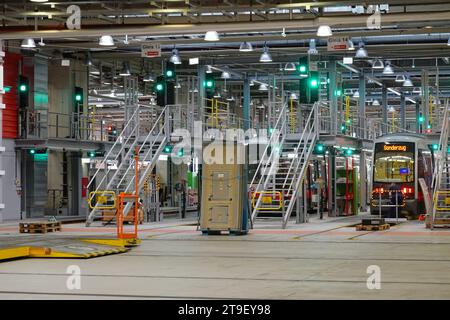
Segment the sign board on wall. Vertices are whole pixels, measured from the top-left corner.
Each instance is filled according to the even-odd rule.
[[[151,44],[146,44],[142,45],[141,50],[141,57],[153,58],[162,56],[161,55],[161,48],[159,43],[155,43]]]
[[[349,37],[329,37],[327,43],[327,51],[343,51],[348,50]]]

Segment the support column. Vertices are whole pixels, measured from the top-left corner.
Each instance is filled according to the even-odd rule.
[[[363,71],[359,76],[359,121],[360,133],[359,137],[363,139],[366,138],[367,133],[366,132],[366,88],[365,75]]]
[[[402,130],[406,130],[406,99],[404,94],[402,94],[400,98],[400,114],[401,128]]]
[[[366,154],[363,150],[360,155],[360,170],[359,168],[360,175],[359,180],[360,186],[359,191],[360,189],[360,211],[363,212],[367,212],[367,179],[366,158]]]
[[[387,134],[387,87],[383,85],[382,92],[382,131],[383,135]]]
[[[243,121],[244,121],[243,125],[243,129],[246,130],[250,128],[250,87],[248,78],[245,78],[243,84]]]
[[[337,106],[336,85],[337,87],[336,80],[336,61],[333,60],[329,62],[329,77],[330,81],[329,86],[330,111],[331,117],[330,121],[331,125],[331,130],[330,130],[332,135],[336,135],[337,133]]]
[[[204,85],[205,77],[205,71],[206,67],[202,65],[198,65],[198,87],[199,107],[200,109],[198,113],[200,118],[197,120],[203,121],[204,117],[205,96],[205,89]]]
[[[427,124],[428,126],[430,117],[429,112],[429,75],[428,70],[422,70],[421,84],[422,96],[422,112],[424,119],[422,130],[427,129]]]
[[[3,156],[5,149],[4,149],[2,133],[3,133],[3,128],[2,124],[3,120],[3,111],[4,107],[2,93],[0,93],[0,150],[0,169],[3,170]],[[3,199],[3,191],[4,193],[3,187],[4,181],[3,177],[5,174],[0,175],[0,224],[3,220],[3,210],[5,206]],[[3,90],[4,86],[3,80],[4,76],[3,63],[3,41],[0,41],[0,90]]]

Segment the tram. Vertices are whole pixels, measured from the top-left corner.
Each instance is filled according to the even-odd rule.
[[[398,211],[398,217],[415,219],[421,214],[425,212],[424,196],[418,179],[423,178],[428,190],[431,189],[433,170],[433,159],[431,151],[424,136],[418,134],[398,133],[386,135],[375,140],[373,157],[371,211],[371,214],[376,215],[380,214],[384,217],[391,218],[396,217]]]

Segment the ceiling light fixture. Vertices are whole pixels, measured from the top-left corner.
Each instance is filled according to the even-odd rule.
[[[317,31],[317,36],[320,37],[328,37],[332,36],[332,31],[330,27],[331,26],[325,25],[320,25]]]
[[[386,75],[393,75],[394,73],[394,71],[392,67],[391,66],[389,61],[387,61],[383,70],[383,74]]]
[[[99,45],[102,46],[114,46],[114,39],[109,35],[102,35],[99,40]]]
[[[363,42],[361,42],[360,41],[358,50],[356,52],[355,57],[358,58],[366,58],[368,57],[368,53]]]
[[[183,63],[181,61],[180,55],[179,57],[178,51],[175,47],[172,51],[172,56],[170,58],[170,62],[174,64],[179,64]]]
[[[353,41],[349,39],[348,42],[348,50],[350,51],[354,51],[355,49]]]
[[[290,99],[293,100],[297,100],[297,96],[296,93],[292,92],[290,95]]]
[[[30,0],[30,2],[41,3],[48,2],[48,0]]]
[[[378,59],[376,59],[373,64],[372,67],[374,69],[382,69],[384,68],[384,64],[382,60]]]
[[[413,84],[410,78],[409,77],[408,75],[403,83],[403,86],[406,87],[413,87]]]
[[[130,76],[131,74],[129,66],[127,62],[123,62],[122,68],[119,74],[121,76],[127,77],[125,76]]]
[[[35,48],[36,46],[34,39],[30,38],[29,38],[22,40],[21,45],[22,48]]]
[[[260,62],[272,62],[272,58],[268,51],[268,48],[265,44],[263,51],[263,52],[260,57]]]
[[[211,66],[209,65],[205,66],[208,67],[206,69],[206,73],[212,73],[213,72]]]
[[[373,99],[372,105],[375,106],[380,106],[380,102],[376,99],[374,101]]]
[[[395,81],[395,82],[400,83],[405,81],[405,76],[403,75],[397,75]]]
[[[262,83],[261,83],[258,90],[261,91],[268,91],[268,86],[266,84]]]
[[[249,52],[253,51],[253,47],[252,47],[251,43],[247,42],[242,42],[239,49],[240,52]]]
[[[208,31],[205,33],[204,40],[207,41],[218,41],[220,40],[217,31]]]
[[[145,75],[143,79],[144,82],[154,82],[154,80],[153,76],[149,73],[145,74]]]
[[[227,79],[231,78],[231,76],[229,72],[224,70],[221,75],[222,80],[223,79]]]
[[[296,71],[296,68],[295,63],[289,62],[287,63],[286,64],[284,68],[284,71]]]
[[[360,96],[359,92],[360,91],[356,90],[353,95],[353,98],[359,98]]]
[[[87,66],[92,66],[93,64],[93,63],[90,51],[89,50],[86,54],[84,61],[84,65]]]

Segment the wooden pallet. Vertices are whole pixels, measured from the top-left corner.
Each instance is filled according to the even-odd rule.
[[[391,229],[389,224],[375,225],[365,225],[359,224],[361,225],[356,225],[356,231],[379,231]]]
[[[434,227],[449,228],[450,226],[450,218],[436,218],[434,221]],[[431,226],[431,222],[429,217],[427,220],[426,218],[426,228],[430,228]]]
[[[32,222],[28,223],[20,223],[19,225],[19,229],[20,233],[43,233],[61,231],[61,222]]]

